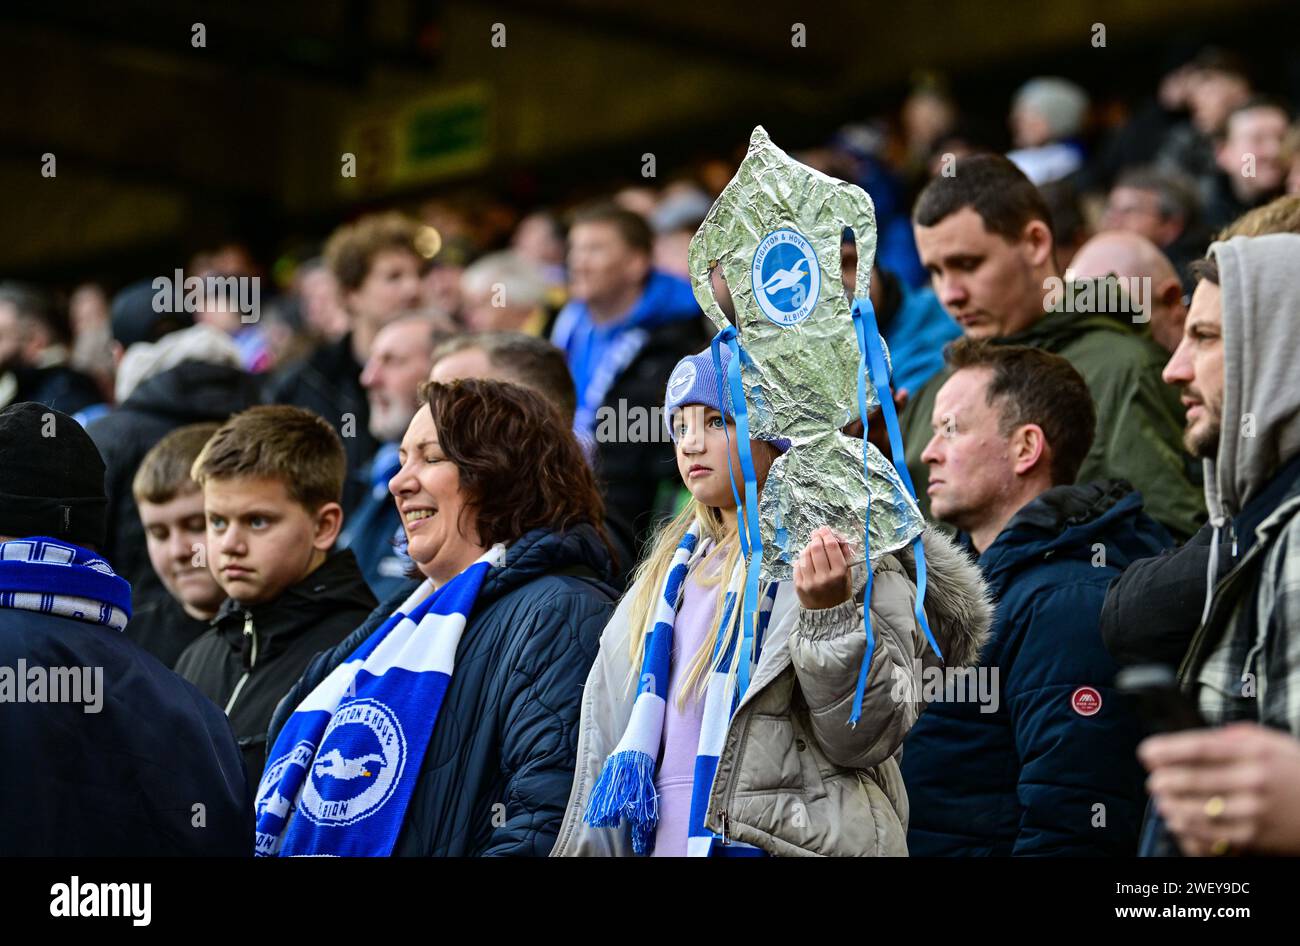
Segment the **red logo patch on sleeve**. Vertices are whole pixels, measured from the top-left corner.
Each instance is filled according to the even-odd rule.
[[[1070,698],[1071,705],[1075,712],[1083,716],[1091,716],[1096,714],[1102,706],[1102,699],[1098,690],[1090,686],[1083,686],[1076,689],[1072,694]]]

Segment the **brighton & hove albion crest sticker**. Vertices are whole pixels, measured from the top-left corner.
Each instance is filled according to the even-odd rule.
[[[758,245],[753,258],[751,275],[754,299],[765,316],[773,322],[784,327],[795,325],[809,316],[815,308],[820,292],[821,273],[813,247],[806,237],[794,229],[781,229],[768,234]]]
[[[407,747],[401,726],[394,713],[384,704],[372,699],[358,699],[344,704],[334,714],[324,734],[304,784],[297,810],[315,823],[325,826],[344,826],[358,822],[381,808],[394,793],[406,761]]]
[[[670,405],[686,394],[694,384],[697,373],[695,363],[687,361],[682,364],[676,373],[671,377],[667,387],[667,400]]]

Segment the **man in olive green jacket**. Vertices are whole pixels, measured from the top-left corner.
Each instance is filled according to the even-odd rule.
[[[995,155],[976,155],[956,162],[953,177],[936,177],[919,196],[912,218],[918,249],[942,303],[967,336],[1041,348],[1067,358],[1084,379],[1096,404],[1097,430],[1094,445],[1079,472],[1078,482],[1109,478],[1125,478],[1143,494],[1146,511],[1181,540],[1193,534],[1205,520],[1204,502],[1182,447],[1179,394],[1159,378],[1168,355],[1137,327],[1129,311],[1137,296],[1116,306],[1114,289],[1096,283],[1085,292],[1061,279],[1055,262],[1049,212],[1039,192],[1010,161]],[[928,513],[928,469],[919,457],[934,431],[950,421],[933,416],[934,400],[948,373],[942,371],[910,396],[901,418],[906,459],[923,512]]]

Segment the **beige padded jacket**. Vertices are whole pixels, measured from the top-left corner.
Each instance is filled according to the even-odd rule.
[[[866,644],[860,603],[865,574],[855,569],[855,599],[826,610],[808,611],[799,606],[792,581],[778,588],[760,660],[749,689],[731,721],[713,785],[706,825],[714,832],[782,856],[905,856],[908,803],[899,768],[902,742],[925,705],[897,699],[899,673],[914,676],[916,659],[925,667],[939,664],[913,614],[916,593],[912,553],[883,556],[876,564],[871,606],[876,641],[861,718],[856,728],[847,725]],[[627,828],[592,828],[582,820],[591,787],[628,723],[636,691],[629,685],[628,592],[602,635],[599,655],[587,679],[581,718],[575,778],[553,856],[633,856]],[[993,615],[978,569],[951,540],[930,528],[924,538],[928,570],[926,616],[950,667],[975,665]]]

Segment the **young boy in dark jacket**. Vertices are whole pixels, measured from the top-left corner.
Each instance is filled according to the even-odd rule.
[[[308,410],[287,406],[265,406],[239,413],[219,429],[196,459],[191,476],[203,487],[209,568],[229,597],[218,613],[214,626],[184,651],[175,669],[224,709],[239,740],[251,781],[257,782],[265,762],[267,728],[276,705],[298,679],[314,654],[334,647],[363,621],[376,603],[350,551],[330,553],[342,523],[341,497],[346,463],[341,440],[327,422]]]
[[[153,446],[145,456],[133,480],[132,490],[146,538],[149,560],[163,588],[151,590],[134,589],[133,614],[124,634],[171,668],[184,650],[207,630],[227,595],[208,569],[206,553],[206,525],[202,492],[190,476],[192,465],[208,439],[220,428],[217,423],[200,423],[176,429]]]

